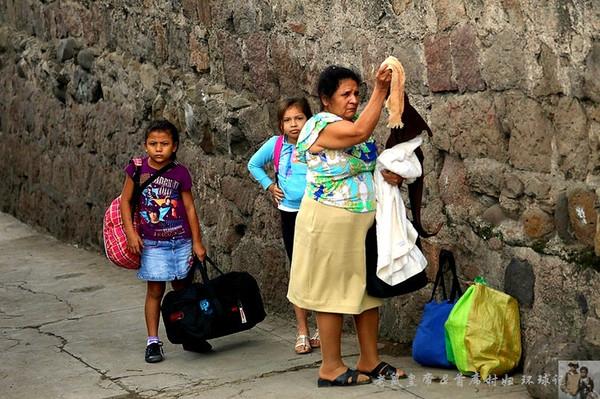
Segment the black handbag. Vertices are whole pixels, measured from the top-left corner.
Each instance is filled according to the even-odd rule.
[[[377,248],[376,223],[374,223],[368,231],[365,244],[366,256],[366,289],[368,294],[374,297],[385,298],[407,294],[419,290],[428,284],[427,274],[425,269],[404,281],[396,285],[392,286],[384,282],[376,275],[377,267]]]
[[[206,262],[210,263],[219,274],[216,278],[209,279],[206,264],[195,259],[191,274],[196,269],[200,271],[204,283],[193,283],[181,290],[168,292],[164,297],[161,307],[162,316],[169,341],[174,344],[193,343],[199,340],[206,340],[224,336],[250,329],[263,320],[266,316],[260,291],[256,281],[248,272],[233,272],[223,273],[207,255]]]

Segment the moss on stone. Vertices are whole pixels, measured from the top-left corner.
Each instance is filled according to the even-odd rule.
[[[596,256],[593,250],[584,248],[580,246],[560,249],[552,248],[546,241],[538,240],[528,246],[537,253],[541,255],[555,256],[565,261],[574,265],[579,272],[587,269],[591,269],[600,272],[600,257]]]
[[[504,241],[504,238],[501,232],[496,227],[489,223],[485,222],[477,222],[470,224],[475,234],[481,238],[486,241],[494,237]]]
[[[531,246],[532,249],[536,252],[540,254],[546,254],[546,250],[545,252],[546,246],[546,242],[542,241],[535,241]]]

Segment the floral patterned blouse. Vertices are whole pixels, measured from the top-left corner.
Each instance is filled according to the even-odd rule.
[[[306,163],[308,167],[307,176],[307,183],[305,195],[323,204],[342,208],[358,213],[374,211],[376,207],[373,178],[377,155],[377,148],[374,140],[370,138],[365,142],[343,150],[326,149],[312,155],[308,150],[318,138],[320,133],[328,124],[342,120],[340,116],[322,111],[310,118],[303,127],[297,142],[297,151],[299,160]]]

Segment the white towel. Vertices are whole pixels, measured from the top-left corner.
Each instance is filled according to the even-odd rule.
[[[378,258],[376,275],[383,281],[393,286],[402,282],[422,271],[427,266],[427,261],[415,243],[418,237],[417,232],[406,215],[406,210],[400,193],[400,189],[385,182],[381,174],[381,170],[386,169],[405,178],[405,183],[409,184],[422,174],[421,166],[414,150],[422,144],[422,137],[418,136],[414,139],[399,144],[382,152],[377,159],[376,171],[374,178],[377,206],[376,210]]]

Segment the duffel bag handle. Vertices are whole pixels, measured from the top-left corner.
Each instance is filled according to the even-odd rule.
[[[206,262],[207,262],[213,267],[222,275],[224,274],[224,273],[211,258],[206,255],[205,258],[205,262],[203,262],[206,269]]]
[[[224,275],[223,271],[219,268],[213,260],[206,255],[204,262],[199,260],[195,255],[193,264],[192,269],[197,268],[200,272],[204,284],[209,284],[210,280],[207,269],[206,263],[208,263],[215,269],[216,269],[219,274]],[[191,273],[193,273],[193,269],[192,271]]]
[[[458,297],[462,296],[462,290],[458,279],[455,261],[452,252],[445,250],[441,250],[439,257],[439,265],[430,301],[434,300],[438,285],[441,285],[443,298],[445,300],[449,300],[452,302]],[[443,277],[446,264],[452,274],[452,283],[450,295],[450,298],[447,297],[444,278]]]

